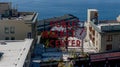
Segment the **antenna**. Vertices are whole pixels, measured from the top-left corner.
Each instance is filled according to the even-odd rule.
[[[16,9],[18,9],[18,4],[16,4]]]
[[[13,1],[9,0],[9,9],[11,9],[12,3],[12,2]]]

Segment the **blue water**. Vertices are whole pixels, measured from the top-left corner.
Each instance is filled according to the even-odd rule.
[[[66,14],[72,14],[78,17],[79,18],[81,19],[79,20],[86,20],[87,18],[87,9],[90,8],[94,8],[99,10],[99,14],[100,18],[98,19],[102,19],[109,20],[116,19],[116,18],[120,13],[120,0],[0,0],[0,2],[5,2],[10,1],[14,4],[12,5],[15,6],[17,5],[17,7],[19,10],[20,11],[34,11],[39,13],[39,19],[44,19],[52,17],[59,16]]]

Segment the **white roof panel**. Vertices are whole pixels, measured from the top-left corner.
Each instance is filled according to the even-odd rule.
[[[3,44],[0,43],[0,52],[4,53],[0,61],[0,67],[23,67],[25,60],[29,50],[32,43],[33,39],[27,39],[23,40],[11,41],[4,41],[6,44],[7,45]]]

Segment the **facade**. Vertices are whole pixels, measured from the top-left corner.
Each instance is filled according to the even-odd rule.
[[[23,40],[13,40],[15,41],[11,40],[12,41],[4,40],[0,40],[0,52],[1,56],[0,57],[0,67],[30,67],[31,57],[31,52],[33,48],[32,49],[33,45],[33,39],[27,39]]]
[[[36,34],[36,28],[37,18],[38,14],[34,12],[18,12],[17,9],[7,9],[6,7],[6,10],[1,10],[0,19],[0,40],[22,40],[26,38],[35,38]],[[0,6],[1,4],[3,5],[1,6],[0,7],[1,8],[3,8],[3,6],[6,6],[6,4],[1,3],[0,2]],[[9,5],[7,5],[7,6],[12,7]]]
[[[87,26],[88,24],[87,29],[87,37],[90,43],[91,44],[95,47],[96,51],[101,52],[116,51],[120,50],[120,24],[119,20],[120,20],[118,16],[117,20],[101,20],[103,21],[99,20],[98,19],[98,10],[94,9],[88,9],[88,13]]]

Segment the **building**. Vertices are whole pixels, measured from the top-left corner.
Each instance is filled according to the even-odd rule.
[[[37,30],[36,28],[38,13],[34,12],[19,12],[15,7],[14,10],[11,6],[11,3],[7,2],[1,2],[0,5],[0,67],[30,67],[31,63],[31,57],[33,57],[33,51],[36,40],[35,37],[36,39],[36,30]]]
[[[42,20],[39,21],[37,25],[37,30],[39,31],[43,31],[47,30],[47,31],[51,30],[52,26],[51,28],[50,22],[57,23],[62,23],[64,20],[67,24],[67,21],[69,23],[74,22],[78,22],[79,20],[80,19],[75,16],[71,14],[65,14],[65,15],[51,18],[46,19]]]
[[[20,12],[16,10],[18,9],[12,9],[10,3],[0,3],[0,8],[4,8],[5,9],[0,9],[0,40],[22,40],[26,38],[35,38],[36,36],[36,26],[38,13],[32,12]]]
[[[11,3],[9,2],[5,3],[7,2],[0,2],[0,14],[6,13],[4,12],[8,10],[11,9]]]
[[[120,20],[119,22],[120,18],[118,16],[117,20],[98,20],[98,10],[94,9],[88,9],[88,13],[87,24],[87,38],[91,45],[92,44],[94,46],[97,52],[102,52],[115,51],[119,51],[120,49]]]
[[[15,41],[11,40],[7,41],[9,40],[0,40],[0,67],[30,67],[31,58],[31,54],[33,47],[32,48],[33,44],[33,39],[27,39],[23,40],[13,40]]]

